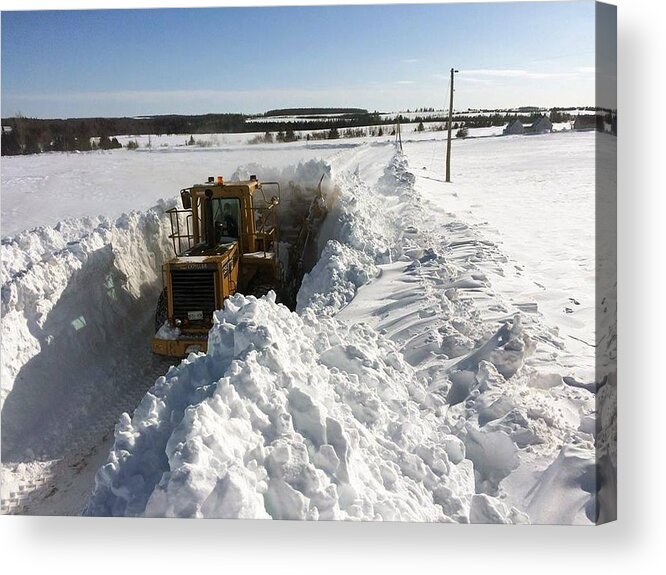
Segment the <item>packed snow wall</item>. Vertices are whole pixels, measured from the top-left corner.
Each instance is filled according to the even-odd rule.
[[[107,412],[108,406],[129,392],[150,366],[150,355],[142,352],[150,338],[156,299],[161,287],[161,265],[172,253],[168,220],[163,211],[172,204],[162,203],[149,211],[126,214],[115,220],[91,218],[63,222],[57,225],[23,232],[2,242],[2,458],[8,460],[58,457],[77,435],[83,435]]]

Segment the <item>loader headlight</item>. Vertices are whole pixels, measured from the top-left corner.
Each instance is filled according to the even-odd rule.
[[[180,319],[175,319],[174,324],[177,326],[181,326],[182,322]]]

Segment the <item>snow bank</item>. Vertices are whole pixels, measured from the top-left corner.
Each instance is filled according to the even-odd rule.
[[[588,390],[571,388],[556,370],[527,363],[545,330],[533,319],[524,327],[520,314],[510,315],[476,263],[484,261],[487,245],[473,240],[449,241],[440,232],[441,223],[430,217],[403,156],[396,153],[375,186],[370,186],[355,172],[331,173],[334,204],[318,238],[321,257],[304,279],[297,297],[297,314],[276,303],[274,298],[232,297],[217,314],[207,355],[193,355],[159,379],[132,416],[124,415],[116,429],[115,444],[106,465],[99,470],[87,515],[446,521],[519,523],[528,521],[590,523],[596,519],[599,488],[594,460],[595,422],[594,397]],[[501,321],[482,318],[478,301],[503,314]],[[359,314],[370,323],[356,323],[349,318]]]
[[[395,342],[402,355],[426,385],[435,410],[438,400],[444,399],[443,413],[451,432],[465,444],[465,457],[473,463],[477,509],[469,519],[487,519],[493,516],[489,506],[482,505],[485,496],[498,497],[519,507],[535,522],[588,523],[595,521],[599,512],[598,500],[606,491],[612,499],[613,457],[612,441],[600,435],[597,446],[609,445],[607,463],[600,461],[600,484],[589,485],[589,463],[594,461],[597,414],[604,421],[604,403],[609,404],[607,420],[613,415],[612,400],[595,405],[595,396],[585,390],[572,390],[563,380],[556,341],[537,315],[516,313],[494,292],[482,265],[496,266],[507,260],[487,238],[474,238],[459,220],[444,226],[415,188],[415,179],[404,156],[396,153],[367,199],[367,185],[341,187],[341,199],[350,191],[354,201],[340,202],[347,218],[360,214],[363,227],[381,233],[395,264],[386,265],[380,240],[352,245],[339,222],[334,226],[345,249],[335,250],[312,270],[311,277],[304,280],[298,309],[337,310],[338,317],[349,322],[365,321]],[[365,267],[369,280],[360,286],[343,273],[360,265],[350,256],[363,254],[371,260]],[[565,473],[558,472],[553,489],[540,489],[540,481],[559,460]],[[343,298],[328,298],[318,284],[343,287],[332,292],[345,294]],[[585,463],[577,465],[570,453],[581,453]],[[572,507],[557,506],[562,496],[572,502]],[[614,387],[609,384],[607,393],[610,398]]]
[[[361,251],[355,250],[336,240],[330,240],[326,245],[317,263],[310,273],[305,275],[297,296],[297,310],[302,311],[309,307],[326,316],[333,316],[353,299],[357,290],[379,274],[379,270],[372,259]]]
[[[163,213],[167,206],[162,204],[149,211],[126,214],[114,221],[103,218],[88,218],[64,221],[54,227],[44,227],[30,230],[2,240],[2,267],[0,273],[2,284],[2,330],[3,360],[11,358],[3,351],[12,349],[11,361],[2,363],[3,396],[12,389],[16,369],[27,362],[22,353],[31,356],[38,351],[37,341],[51,314],[66,290],[91,293],[101,284],[103,289],[115,293],[117,288],[138,296],[143,286],[154,280],[161,265],[155,261],[160,260],[170,251],[171,242],[167,239],[168,220]],[[101,276],[92,284],[80,281],[83,274],[88,281],[91,276]],[[19,334],[26,336],[19,338],[26,346],[18,345],[14,337]],[[116,280],[121,280],[122,286],[117,285]]]
[[[338,312],[353,299],[357,290],[379,274],[378,265],[389,263],[403,254],[403,248],[399,241],[401,234],[401,222],[395,220],[382,204],[382,197],[363,180],[357,171],[336,173],[334,203],[317,239],[321,255],[311,272],[304,277],[297,298],[297,310],[301,312],[308,308],[329,316]],[[394,155],[386,171],[394,171],[404,160],[401,155]],[[382,187],[391,186],[385,182],[388,176],[384,175],[379,182]],[[392,192],[397,194],[401,191],[393,187]]]
[[[55,226],[27,231],[2,240],[2,438],[3,460],[12,457],[32,457],[59,449],[64,431],[94,422],[93,404],[111,401],[121,391],[114,389],[113,375],[123,370],[123,359],[133,354],[139,341],[145,346],[146,328],[151,324],[156,298],[161,288],[160,268],[163,260],[171,254],[168,219],[163,213],[168,204],[162,203],[151,210],[126,214],[115,220],[92,218],[65,221]],[[125,366],[136,367],[130,357]]]
[[[87,515],[128,515],[249,518],[468,521],[481,517],[504,522],[526,519],[490,496],[475,501],[473,471],[460,440],[450,434],[433,410],[424,408],[425,389],[391,343],[365,325],[348,326],[330,318],[320,318],[309,309],[301,316],[278,304],[271,293],[263,299],[234,295],[217,314],[209,338],[209,355],[194,354],[157,381],[131,417],[125,415],[117,426],[115,445],[107,464],[98,471],[95,490],[86,510]]]
[[[526,326],[495,297],[484,273],[475,265],[486,257],[486,243],[448,241],[417,190],[405,157],[397,153],[372,187],[357,172],[338,172],[318,160],[272,172],[254,164],[238,169],[236,178],[256,174],[283,182],[283,206],[293,217],[309,202],[310,188],[327,172],[328,196],[335,199],[318,239],[318,262],[305,276],[297,299],[297,314],[276,303],[273,294],[260,299],[235,295],[216,314],[207,354],[194,354],[168,371],[116,426],[115,442],[106,464],[100,469],[86,511],[87,515],[447,521],[516,523],[536,521],[590,522],[595,517],[594,498],[599,486],[589,480],[596,428],[592,393],[569,387],[560,375],[525,364],[534,349],[533,322]],[[49,417],[66,423],[46,425],[52,442],[73,419],[54,398],[72,381],[88,381],[82,419],[99,417],[111,381],[133,382],[148,375],[140,366],[150,330],[159,265],[169,244],[164,235],[164,218],[160,211],[90,222],[94,233],[78,234],[77,227],[50,229],[2,244],[10,256],[3,268],[10,344],[21,350],[20,362],[3,364],[14,384],[3,411],[3,448],[7,429],[14,454],[21,451],[20,431],[39,427],[49,401],[58,407]],[[350,321],[363,298],[365,325]],[[48,395],[36,393],[50,376],[57,381]],[[479,301],[494,311],[492,321],[481,317]],[[40,397],[38,409],[23,404],[27,397]],[[612,398],[614,383],[609,379],[605,394]],[[571,505],[557,506],[557,498],[565,497]],[[81,399],[83,391],[77,390],[69,404]],[[137,321],[147,327],[134,331]]]

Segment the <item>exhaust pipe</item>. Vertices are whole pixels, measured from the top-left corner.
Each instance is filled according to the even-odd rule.
[[[207,248],[215,248],[215,229],[213,217],[213,212],[212,199],[213,193],[211,189],[205,189],[204,210],[204,224]]]

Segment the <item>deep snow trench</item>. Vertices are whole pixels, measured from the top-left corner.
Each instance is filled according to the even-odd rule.
[[[53,476],[61,467],[74,466],[109,437],[122,412],[132,412],[156,378],[165,373],[174,361],[151,354],[149,342],[153,335],[155,304],[162,289],[161,266],[173,253],[167,209],[177,201],[162,201],[148,211],[125,214],[114,220],[102,217],[65,220],[53,227],[36,228],[2,239],[2,417],[3,507],[22,507],[19,488],[26,492],[43,486],[37,479],[42,470]],[[304,209],[303,189],[331,169],[321,161],[310,161],[279,170],[253,165],[242,166],[233,177],[241,178],[258,169],[268,179],[282,182],[285,222]],[[36,477],[26,485],[6,471],[20,467],[19,476],[30,465]]]
[[[123,515],[498,522],[591,523],[596,517],[595,494],[602,489],[594,462],[595,405],[592,392],[568,385],[554,367],[562,342],[533,314],[526,318],[493,291],[484,271],[503,262],[500,251],[457,220],[435,221],[417,190],[405,156],[396,153],[375,185],[367,182],[356,172],[338,168],[330,174],[336,202],[318,237],[319,260],[302,282],[294,313],[269,296],[259,299],[234,295],[217,314],[207,354],[193,354],[176,367],[152,358],[149,349],[155,298],[161,288],[159,266],[171,253],[164,203],[151,210],[110,219],[79,220],[27,232],[3,241],[2,300],[3,461],[12,469],[41,462],[46,467],[73,452],[112,447],[106,463],[97,450],[95,489],[84,511],[90,515]],[[310,183],[325,165],[312,162],[271,174],[252,165],[237,172],[263,173],[263,178]],[[113,446],[101,439],[117,420]]]

